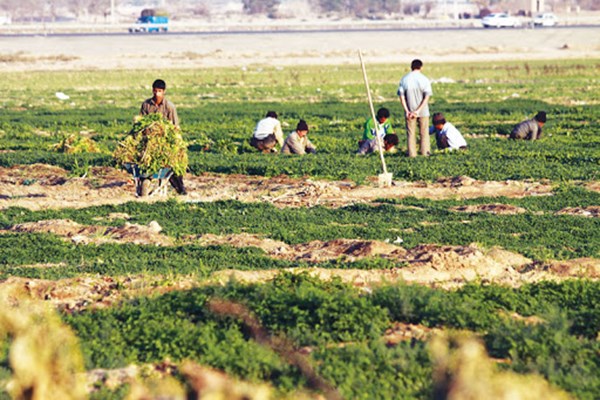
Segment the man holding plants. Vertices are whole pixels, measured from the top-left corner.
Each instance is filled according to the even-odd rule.
[[[178,115],[174,104],[165,98],[166,84],[164,80],[160,79],[156,79],[152,85],[153,97],[148,99],[143,102],[140,111],[141,116],[155,113],[162,114],[162,116],[173,124],[178,131],[180,128]],[[177,193],[181,195],[187,195],[182,176],[173,173],[169,180],[170,183]]]
[[[303,155],[307,153],[316,153],[316,148],[310,141],[307,136],[309,129],[307,124],[304,120],[300,120],[297,125],[296,130],[288,135],[282,147],[281,152],[284,154],[298,154]]]
[[[405,75],[400,81],[397,92],[405,113],[407,135],[408,151],[408,157],[417,157],[416,142],[416,129],[418,124],[419,128],[420,144],[420,154],[426,156],[430,155],[429,118],[429,113],[428,102],[432,94],[432,88],[429,80],[421,71],[423,64],[421,60],[416,59],[411,62],[411,72]]]
[[[540,139],[542,132],[542,128],[546,121],[546,112],[542,111],[539,111],[534,118],[522,122],[515,126],[509,137],[512,139],[519,139],[532,140]]]

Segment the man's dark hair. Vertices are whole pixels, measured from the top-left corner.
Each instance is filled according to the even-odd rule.
[[[305,121],[301,119],[298,123],[296,129],[298,131],[308,131],[309,129],[307,124],[306,121]]]
[[[397,135],[395,134],[388,134],[384,136],[384,141],[388,144],[395,146],[398,145],[399,141],[399,139]]]
[[[545,123],[547,119],[546,112],[544,111],[539,111],[534,118],[536,121]]]
[[[441,113],[434,113],[432,117],[432,121],[434,126],[439,124],[443,124],[442,125],[446,123],[446,120],[443,114]]]
[[[166,88],[166,84],[164,80],[160,79],[157,79],[153,82],[152,87],[154,89],[161,89],[165,90]]]
[[[277,119],[278,117],[277,113],[274,111],[268,111],[266,115],[266,118],[270,118],[269,117]]]
[[[377,112],[377,119],[384,118],[389,118],[390,114],[389,110],[386,108],[380,108]]]
[[[422,68],[423,64],[422,60],[416,59],[411,62],[411,70],[419,70]]]

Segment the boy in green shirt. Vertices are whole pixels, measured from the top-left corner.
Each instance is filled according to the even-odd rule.
[[[366,121],[363,135],[363,139],[359,141],[359,149],[357,154],[362,155],[376,151],[378,148],[376,136],[377,131],[379,131],[379,135],[382,140],[384,151],[393,152],[398,142],[398,138],[396,134],[392,132],[393,130],[389,117],[390,117],[390,111],[386,108],[380,108],[378,111],[376,116],[379,127],[377,130],[375,123],[371,117]]]

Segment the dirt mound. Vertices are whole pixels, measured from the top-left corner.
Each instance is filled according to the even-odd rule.
[[[519,254],[496,248],[483,250],[475,246],[451,246],[423,245],[396,253],[394,258],[400,263],[405,262],[408,266],[386,270],[335,269],[313,268],[291,268],[286,270],[295,273],[307,272],[312,276],[327,280],[336,277],[355,286],[368,287],[385,282],[398,282],[415,283],[429,286],[447,288],[458,287],[468,282],[488,282],[517,287],[525,283],[552,280],[558,281],[575,277],[596,279],[600,277],[600,259],[582,259],[563,262],[556,261],[543,264],[537,264]],[[225,282],[231,278],[252,283],[272,279],[280,270],[247,271],[227,270],[214,273],[213,278],[219,282]]]
[[[187,237],[182,241],[209,245],[230,245],[236,247],[258,247],[271,257],[285,260],[318,263],[334,260],[352,262],[366,258],[386,258],[406,267],[378,271],[372,270],[340,270],[316,268],[309,270],[324,279],[343,274],[344,280],[360,286],[365,286],[384,281],[401,281],[447,287],[458,286],[470,281],[494,282],[517,287],[525,282],[534,282],[542,280],[558,280],[575,277],[600,278],[600,260],[591,258],[563,261],[550,261],[543,264],[537,263],[519,254],[497,248],[482,249],[475,245],[465,246],[446,246],[431,244],[420,245],[408,250],[394,244],[371,240],[349,239],[337,239],[329,241],[312,241],[308,243],[294,245],[250,234],[235,234],[224,236],[207,234],[201,236]],[[126,223],[121,227],[87,226],[68,220],[46,220],[15,225],[10,232],[46,232],[69,238],[76,243],[90,243],[97,244],[111,242],[173,246],[176,240],[160,233],[161,227],[153,221],[147,226]],[[275,274],[268,271],[248,271],[239,279],[252,281],[272,278]],[[217,278],[227,277],[238,271],[217,273]]]
[[[466,176],[457,176],[455,177],[447,177],[438,179],[436,182],[445,187],[452,187],[471,186],[477,182],[476,180],[470,177]]]
[[[79,208],[110,204],[119,204],[134,200],[135,191],[132,179],[124,172],[113,168],[103,167],[90,168],[84,177],[70,177],[65,169],[43,164],[35,164],[0,169],[0,209],[11,207],[22,207],[32,210],[70,208]]]
[[[557,212],[556,214],[561,215],[570,215],[599,218],[600,216],[600,206],[590,206],[585,208],[579,207],[571,207],[565,208]]]
[[[520,255],[499,249],[493,249],[485,252],[473,246],[450,246],[422,245],[407,251],[403,249],[386,254],[388,258],[393,258],[400,263],[405,262],[409,266],[387,270],[328,269],[320,268],[293,268],[287,270],[295,272],[307,272],[321,279],[330,279],[334,277],[339,277],[345,282],[367,287],[384,282],[399,282],[416,283],[433,286],[448,287],[455,287],[470,281],[479,281],[494,282],[517,286],[525,281],[520,271],[532,261]],[[213,277],[221,282],[226,281],[234,275],[236,279],[251,282],[258,282],[273,278],[279,271],[239,271],[229,270],[216,272]],[[316,260],[321,253],[311,254],[312,260]],[[326,256],[332,257],[335,255],[324,250]],[[328,247],[323,245],[319,249]],[[353,248],[347,245],[347,249]]]
[[[438,284],[445,287],[462,284],[469,281],[482,281],[502,283],[515,286],[520,284],[521,277],[518,270],[531,263],[531,260],[518,254],[496,248],[486,251],[474,246],[455,246],[421,245],[409,250],[407,257],[410,267],[402,269],[403,278],[408,282],[420,283],[434,286]]]
[[[476,213],[485,212],[493,214],[502,215],[507,215],[520,214],[528,211],[523,208],[519,207],[505,204],[483,204],[481,205],[471,205],[459,206],[450,208],[451,211],[463,212],[468,213]]]
[[[33,299],[42,300],[49,302],[59,309],[69,311],[77,311],[87,308],[103,308],[112,306],[126,299],[146,295],[156,295],[176,290],[185,290],[197,286],[197,280],[192,277],[180,277],[167,279],[159,275],[147,276],[139,275],[124,277],[82,277],[69,279],[53,280],[32,279],[13,277],[1,282],[0,286],[17,286],[25,289]]]
[[[420,324],[410,324],[398,322],[395,322],[392,327],[386,330],[383,339],[387,346],[395,346],[401,342],[417,340],[420,341],[426,341],[433,335],[440,333],[443,329],[435,328],[430,328]]]
[[[60,167],[47,164],[35,163],[37,164],[32,164],[16,166],[5,168],[5,173],[1,175],[4,177],[7,176],[20,177],[32,179],[37,178],[44,178],[50,176],[63,177],[67,177],[67,171]]]
[[[559,277],[572,278],[579,278],[600,279],[600,260],[591,258],[579,258],[581,259],[576,259],[560,261],[551,261],[544,265],[544,269],[551,274]]]
[[[292,246],[292,252],[281,256],[281,258],[292,260],[299,260],[318,263],[323,261],[342,258],[347,262],[351,262],[361,258],[381,256],[388,258],[401,258],[406,254],[406,250],[401,247],[379,241],[367,240],[345,239],[337,239],[329,241],[312,241],[308,243]]]
[[[92,225],[83,225],[70,220],[43,220],[45,221],[30,222],[16,225],[9,229],[13,232],[48,233],[55,234],[59,236],[69,238],[76,243],[92,244],[113,243],[131,243],[145,245],[152,245],[169,246],[174,244],[174,240],[167,236],[160,234],[161,230],[160,226],[154,221],[150,222],[147,226],[127,223],[125,225],[117,227],[112,227]]]
[[[401,247],[379,241],[352,239],[337,239],[329,241],[312,241],[308,243],[293,245],[289,245],[283,242],[245,233],[222,236],[206,234],[196,238],[197,242],[202,245],[230,245],[234,247],[246,247],[251,246],[260,248],[272,257],[295,261],[304,261],[315,263],[341,258],[348,262],[355,261],[362,258],[382,256],[388,258],[398,258],[406,255],[406,250]],[[194,240],[194,238],[186,238],[186,240]]]

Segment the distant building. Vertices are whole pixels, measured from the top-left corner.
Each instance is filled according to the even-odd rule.
[[[518,0],[515,4],[515,9],[520,11],[524,11],[526,14],[531,15],[544,12],[546,11],[545,6],[545,0]]]
[[[438,0],[433,7],[429,15],[429,17],[446,19],[449,18],[454,19],[471,18],[477,16],[479,13],[479,6],[469,0]]]

